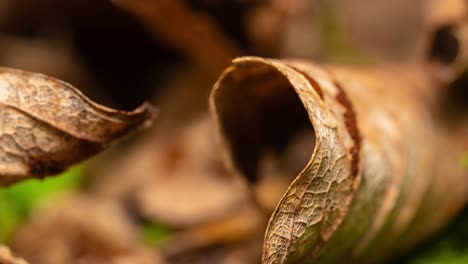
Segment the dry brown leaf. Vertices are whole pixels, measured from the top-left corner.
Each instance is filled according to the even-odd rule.
[[[445,121],[433,118],[431,114],[439,96],[427,72],[413,66],[389,65],[378,68],[322,66],[300,61],[282,61],[248,57],[237,59],[222,75],[214,87],[210,101],[226,152],[229,168],[235,174],[242,174],[255,183],[259,178],[259,169],[263,157],[272,153],[280,157],[299,134],[312,129],[316,138],[305,157],[310,159],[301,171],[287,170],[287,178],[297,176],[288,187],[271,217],[265,236],[263,258],[263,263],[340,263],[345,262],[378,263],[391,254],[409,247],[446,223],[465,204],[468,185],[464,179],[466,172],[458,161],[464,146],[462,133],[447,130],[443,125]],[[409,233],[413,233],[413,237],[402,243]],[[281,159],[273,159],[274,163],[280,165]],[[282,171],[277,166],[274,171]],[[445,195],[450,190],[451,196]]]
[[[44,75],[25,71],[1,68],[0,77],[0,184],[5,185],[31,177],[39,178],[52,174],[57,174],[72,164],[83,160],[95,154],[119,138],[141,126],[152,121],[154,112],[149,104],[144,104],[131,112],[118,111],[97,104],[88,99],[79,91],[70,85]]]
[[[0,263],[3,264],[26,264],[28,263],[24,260],[19,258],[14,257],[10,250],[10,249],[3,245],[0,245]]]
[[[305,105],[312,105],[315,99],[321,107],[308,107],[316,136],[314,156],[290,187],[272,215],[265,239],[264,261],[270,263],[283,263],[288,255],[302,255],[323,238],[328,239],[342,219],[352,200],[355,188],[360,178],[357,172],[359,145],[359,139],[356,130],[356,124],[352,124],[348,127],[344,125],[343,112],[352,115],[352,111],[333,97],[324,99],[329,101],[329,106],[320,101],[324,94],[305,90],[312,86],[297,86],[298,93]],[[250,178],[255,174],[255,160],[270,148],[274,151],[281,152],[290,137],[308,125],[307,115],[299,99],[283,74],[290,78],[295,78],[290,82],[298,84],[303,79],[307,82],[304,75],[292,75],[280,65],[269,61],[257,65],[253,59],[251,64],[248,58],[226,71],[213,90],[213,105],[217,115],[222,133],[227,136],[228,146],[232,148],[233,157],[241,172],[248,173]],[[283,127],[275,130],[276,125]],[[350,116],[349,123],[354,120]]]
[[[128,263],[162,263],[161,259],[156,250],[145,248],[140,242],[138,229],[120,205],[113,201],[91,196],[76,195],[69,197],[63,197],[59,203],[51,204],[34,212],[29,221],[23,226],[19,230],[13,239],[12,247],[32,263],[42,264],[85,263],[113,263],[117,264]]]

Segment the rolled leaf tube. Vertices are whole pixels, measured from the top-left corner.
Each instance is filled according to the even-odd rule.
[[[298,171],[290,170],[291,182],[270,218],[264,241],[263,263],[372,263],[408,248],[447,222],[465,203],[467,188],[466,174],[458,159],[463,148],[460,133],[449,132],[431,112],[434,107],[430,80],[422,69],[414,67],[392,66],[377,68],[349,68],[314,64],[301,61],[264,59],[255,57],[234,59],[233,65],[225,70],[213,88],[210,103],[217,125],[227,163],[232,172],[243,175],[253,183],[259,180],[259,161],[270,152],[280,156],[292,139],[304,130],[313,132],[315,140],[309,161]]]

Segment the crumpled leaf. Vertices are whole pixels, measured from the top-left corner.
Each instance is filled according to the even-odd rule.
[[[379,263],[392,254],[406,250],[445,224],[465,204],[468,185],[465,172],[458,161],[463,149],[463,131],[454,128],[447,130],[443,124],[449,120],[436,120],[431,116],[434,107],[440,104],[440,92],[431,81],[430,72],[421,67],[407,66],[355,67],[321,66],[302,61],[262,59],[255,57],[238,58],[221,76],[213,89],[210,103],[221,137],[230,171],[242,175],[255,184],[261,183],[262,159],[272,154],[274,169],[267,173],[286,172],[283,177],[293,180],[278,203],[270,219],[265,235],[263,263]],[[305,132],[314,133],[315,141],[309,138],[309,153],[302,154],[310,157],[301,170],[280,169],[289,146]],[[305,157],[293,159],[299,162]]]
[[[154,113],[150,105],[146,103],[131,112],[127,112],[111,109],[92,102],[79,91],[70,85],[44,75],[14,69],[0,68],[0,185],[7,185],[31,177],[40,178],[49,175],[59,173],[72,164],[83,160],[95,154],[126,134],[143,125],[148,124],[153,119]]]

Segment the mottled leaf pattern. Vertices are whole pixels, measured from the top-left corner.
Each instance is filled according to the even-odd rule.
[[[442,225],[464,204],[468,185],[463,179],[467,173],[458,165],[456,156],[461,154],[463,137],[456,133],[451,135],[431,117],[431,105],[426,102],[434,101],[430,80],[423,69],[410,66],[385,66],[380,68],[321,66],[301,61],[288,60],[282,61],[252,57],[235,59],[233,65],[224,72],[215,85],[211,97],[211,107],[218,125],[222,144],[226,148],[227,163],[233,172],[244,174],[251,181],[257,179],[251,175],[259,156],[270,147],[264,139],[277,135],[294,135],[287,128],[299,122],[291,104],[277,103],[290,100],[291,92],[299,99],[294,102],[306,111],[305,122],[310,122],[315,134],[315,148],[310,150],[311,158],[304,168],[291,183],[270,218],[264,241],[263,263],[378,263],[390,254],[404,250]],[[409,232],[416,233],[411,239],[404,239]],[[450,187],[451,196],[444,195]],[[282,115],[290,116],[291,122]]]
[[[17,70],[0,68],[0,184],[4,185],[23,179],[31,177],[42,177],[60,172],[72,164],[87,158],[103,149],[115,140],[133,130],[148,121],[152,120],[153,111],[149,104],[145,104],[131,112],[118,111],[97,104],[88,99],[79,91],[68,84],[44,75]]]

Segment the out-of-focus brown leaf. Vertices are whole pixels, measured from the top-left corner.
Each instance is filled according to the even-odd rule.
[[[13,239],[13,247],[31,263],[44,264],[83,263],[113,263],[117,264],[124,263],[162,263],[161,259],[156,250],[146,248],[139,243],[138,229],[132,222],[121,207],[113,201],[102,199],[97,197],[80,195],[82,196],[63,197],[59,203],[51,204],[34,212],[29,221],[20,229]]]
[[[399,0],[391,2],[383,0],[340,0],[292,1],[270,0],[271,5],[284,6],[283,10],[278,7],[268,12],[264,11],[253,17],[259,22],[250,24],[248,31],[254,33],[259,31],[260,23],[269,20],[271,25],[275,23],[275,29],[264,26],[266,32],[272,31],[281,36],[271,46],[277,45],[280,50],[280,57],[314,60],[352,63],[400,61],[400,62],[417,61],[421,46],[419,41],[422,34],[424,9],[423,5],[426,0],[415,0],[411,1]],[[295,11],[278,15],[279,11],[289,10]],[[261,38],[265,33],[258,33],[253,39]],[[254,55],[265,56],[259,52]]]
[[[136,194],[136,205],[143,217],[174,226],[190,226],[197,223],[209,221],[223,216],[230,212],[246,200],[246,190],[235,186],[239,184],[230,179],[226,179],[217,175],[209,175],[209,172],[199,171],[195,171],[191,174],[183,169],[175,174],[171,174],[153,181],[146,186],[140,189]]]
[[[468,89],[466,89],[468,80],[468,2],[463,0],[457,0],[439,1],[431,0],[426,7],[426,37],[424,50],[426,58],[425,64],[434,82],[437,82],[439,87],[444,89],[441,95],[437,98],[436,102],[442,102],[440,109],[443,114],[453,120],[459,120],[451,124],[459,127],[465,121],[468,110]]]
[[[108,146],[114,141],[139,127],[152,121],[154,112],[149,104],[144,104],[131,112],[118,111],[94,103],[73,87],[61,81],[39,74],[17,70],[2,68],[0,74],[0,185],[5,185],[31,177],[42,177],[60,172],[72,164],[84,160]]]
[[[461,0],[450,0],[442,2],[440,1],[433,0],[428,1],[426,19],[426,32],[427,34],[425,43],[426,47],[424,50],[429,58],[429,64],[436,80],[446,84],[451,82],[462,75],[464,71],[468,69],[468,2]]]
[[[209,264],[213,263],[232,264],[260,264],[261,252],[262,240],[260,238],[249,241],[245,241],[228,244],[217,245],[191,252],[184,253],[176,256],[170,259],[170,264]]]
[[[208,10],[215,11],[225,8],[222,2],[201,1],[179,0],[163,0],[159,1],[145,0],[113,0],[112,2],[118,7],[136,17],[153,36],[156,42],[163,42],[176,50],[188,59],[188,67],[183,67],[170,77],[169,83],[163,87],[164,93],[158,101],[165,110],[161,116],[161,131],[168,128],[180,127],[183,121],[193,119],[195,115],[207,113],[206,97],[207,99],[211,86],[222,69],[228,65],[231,60],[241,54],[238,44],[223,31],[222,25],[218,24],[213,14],[202,9],[193,7],[198,5],[209,6]],[[229,26],[229,30],[235,28],[242,31],[243,25],[237,25]],[[244,3],[234,3],[235,7],[238,4],[242,6]],[[249,6],[257,1],[250,1]],[[187,106],[181,109],[180,105]]]
[[[91,99],[107,105],[112,105],[111,97],[103,91],[89,75],[81,60],[73,50],[70,39],[59,34],[48,36],[42,36],[32,40],[27,38],[15,37],[6,35],[1,36],[0,47],[0,61],[2,66],[10,68],[21,69],[26,71],[37,72],[62,80],[68,83],[72,83]]]
[[[410,1],[398,0],[390,2],[383,0],[334,0],[330,1],[324,0],[319,0],[317,5],[321,8],[324,13],[333,16],[330,18],[337,20],[339,28],[328,28],[330,31],[337,30],[346,36],[353,46],[374,59],[382,62],[391,61],[405,62],[418,60],[419,38],[422,34],[424,18],[424,8],[422,8],[426,0],[414,0]],[[321,32],[324,34],[333,34],[333,32]]]
[[[3,245],[0,245],[0,263],[3,264],[26,264],[28,263],[24,260],[19,258],[14,257],[10,250],[10,249]]]
[[[161,140],[156,148],[160,155],[149,157],[153,164],[157,164],[151,173],[153,176],[139,188],[135,195],[136,206],[144,217],[173,226],[188,226],[213,220],[222,217],[238,207],[248,199],[248,189],[240,179],[227,174],[222,165],[222,158],[218,155],[219,151],[214,140],[214,127],[211,119],[206,116],[189,124],[179,135]]]
[[[156,104],[163,110],[158,117],[158,125],[155,129],[154,138],[165,137],[185,128],[188,124],[193,122],[198,119],[202,115],[207,115],[207,98],[209,95],[210,89],[214,81],[213,76],[209,76],[196,65],[192,64],[175,70],[169,77],[169,79],[161,89],[164,91],[156,100]],[[180,107],[182,104],[184,107]]]
[[[149,138],[144,139],[131,150],[125,152],[124,161],[111,162],[101,168],[93,179],[91,186],[93,192],[107,197],[111,197],[126,201],[132,205],[132,209],[141,217],[176,227],[185,227],[212,221],[219,218],[223,218],[249,199],[248,188],[242,179],[228,174],[224,169],[218,147],[215,143],[215,133],[212,120],[208,116],[204,116],[187,124],[180,129],[171,133],[153,135]]]
[[[265,237],[263,263],[339,263],[346,262],[367,263],[378,263],[393,253],[404,251],[448,222],[465,203],[468,185],[465,180],[466,172],[458,161],[462,151],[467,148],[463,134],[465,130],[445,128],[449,120],[432,116],[435,99],[441,95],[425,68],[406,65],[389,65],[378,67],[358,67],[320,66],[301,61],[288,60],[283,61],[248,57],[237,59],[222,75],[214,87],[210,102],[227,155],[231,173],[244,175],[256,185],[261,180],[262,160],[273,154],[271,169],[262,170],[272,178],[276,172],[286,171],[282,177],[289,179],[295,177],[285,191],[270,219]],[[309,130],[316,140],[308,139],[309,152],[298,149],[292,152],[303,156],[295,158],[304,168],[286,169],[295,166],[293,161],[283,162],[282,155],[294,148],[295,137],[300,143],[300,135]]]
[[[176,258],[180,255],[217,245],[230,244],[241,242],[246,242],[258,239],[262,236],[266,225],[266,215],[262,212],[253,204],[246,203],[222,218],[215,219],[209,222],[190,227],[172,236],[169,240],[164,243],[162,250],[167,259]],[[261,246],[260,244],[257,251],[261,252]]]
[[[297,21],[291,22],[298,13],[306,13],[302,11],[307,8],[306,1],[302,0],[292,0],[287,1],[281,0],[271,0],[269,1],[264,1],[259,5],[249,10],[246,17],[246,30],[256,54],[260,56],[278,56],[282,47],[284,50],[285,42],[290,43],[292,38],[287,29],[290,24]],[[313,31],[314,25],[309,23],[307,30],[307,34],[302,35],[309,35]],[[294,39],[295,45],[302,45],[295,39]],[[301,49],[296,52],[307,52],[306,49]],[[308,46],[307,49],[311,48],[310,45],[313,42],[307,42]]]
[[[425,7],[425,23],[428,29],[433,29],[445,24],[451,23],[462,20],[466,17],[467,8],[468,8],[466,1],[462,0],[450,0],[444,1],[432,0],[428,0]]]
[[[231,59],[240,54],[235,44],[226,37],[208,15],[198,12],[190,10],[189,5],[182,0],[163,0],[159,1],[145,0],[113,0],[114,3],[123,9],[137,16],[152,33],[159,39],[163,39],[171,45],[184,53],[187,57],[191,59],[211,74],[218,74],[220,70],[228,64]]]

